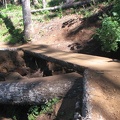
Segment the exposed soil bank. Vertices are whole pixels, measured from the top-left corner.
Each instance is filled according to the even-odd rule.
[[[20,50],[18,51],[11,51],[5,50],[7,51],[0,51],[0,79],[2,82],[5,81],[19,81],[23,80],[27,78],[28,80],[32,78],[45,77],[47,77],[57,75],[61,75],[61,76],[67,73],[74,72],[74,70],[72,69],[67,69],[67,67],[62,67],[61,65],[50,62],[43,59],[33,57],[33,56],[25,54],[24,52]],[[82,106],[82,94],[83,90],[82,85],[82,79],[80,82],[76,83],[76,87],[72,89],[66,94],[64,98],[61,98],[61,99],[58,103],[53,106],[53,111],[50,113],[44,114],[37,117],[37,120],[54,120],[52,119],[61,120],[69,120],[73,119],[75,112],[77,112],[80,114],[81,114]],[[31,106],[27,105],[14,105],[4,104],[0,104],[0,120],[4,120],[4,119],[8,120],[13,119],[11,120],[15,120],[15,118],[18,120],[27,120],[28,115],[28,111]],[[78,107],[76,109],[76,102]],[[77,87],[77,92],[76,90]]]

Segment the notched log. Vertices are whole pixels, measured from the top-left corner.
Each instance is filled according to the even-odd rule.
[[[5,104],[40,104],[54,97],[72,97],[77,96],[80,91],[81,91],[82,77],[80,74],[74,73],[70,73],[68,74],[60,75],[48,77],[40,78],[35,78],[27,79],[19,81],[10,81],[0,82],[0,103]]]

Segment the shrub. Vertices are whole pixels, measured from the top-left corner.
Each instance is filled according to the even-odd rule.
[[[118,42],[120,42],[120,25],[118,21],[117,17],[105,17],[102,21],[102,28],[97,30],[97,34],[101,42],[103,52],[104,51],[108,51],[108,52],[112,50],[112,51],[116,51],[118,48]]]
[[[102,27],[97,30],[97,35],[100,41],[102,46],[102,50],[110,52],[108,51],[115,51],[119,48],[118,44],[120,43],[120,5],[119,7],[120,3],[120,0],[115,0],[113,1],[109,0],[109,2],[113,2],[114,4],[113,8],[110,12],[110,13],[108,14],[112,16],[106,16],[108,15],[104,16],[104,18],[102,20]]]
[[[45,102],[47,103],[41,106],[42,107],[36,106],[31,106],[28,112],[28,120],[35,120],[38,115],[52,113],[53,111],[53,105],[57,104],[58,103],[60,99],[58,98],[54,98],[52,99],[47,102]]]

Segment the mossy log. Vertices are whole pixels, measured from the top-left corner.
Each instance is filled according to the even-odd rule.
[[[10,81],[0,82],[0,103],[5,104],[41,104],[45,102],[50,99],[51,99],[55,97],[72,97],[78,95],[78,94],[81,90],[82,77],[80,74],[76,73],[71,73],[67,74],[59,75],[47,77],[32,78],[18,81]]]

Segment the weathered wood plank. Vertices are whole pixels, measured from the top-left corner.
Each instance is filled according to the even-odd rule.
[[[84,54],[72,53],[59,50],[54,49],[49,46],[45,45],[25,45],[27,46],[22,46],[21,49],[22,49],[26,52],[44,59],[52,62],[57,63],[61,65],[66,65],[67,67],[72,68],[78,71],[82,72],[87,68],[95,70],[104,72],[115,71],[120,71],[120,61],[117,60],[117,62],[112,59],[103,57],[90,55]]]

